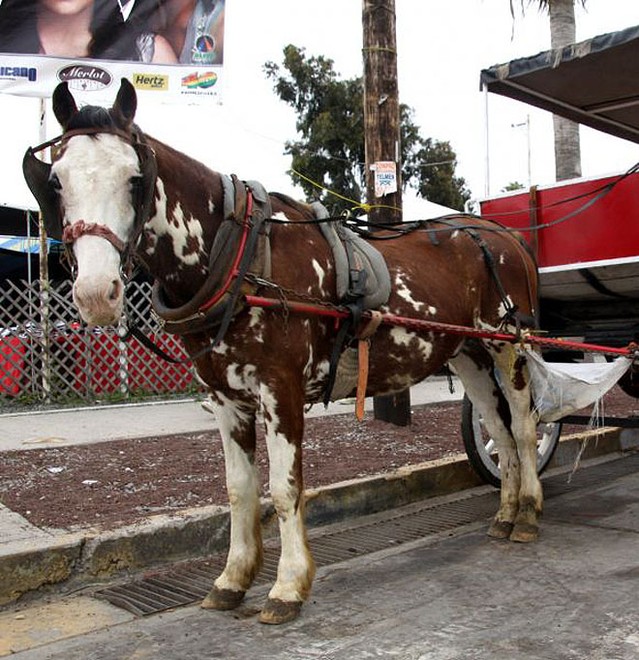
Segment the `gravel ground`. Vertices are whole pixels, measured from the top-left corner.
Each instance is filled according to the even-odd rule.
[[[176,512],[183,508],[227,503],[222,447],[219,431],[203,433],[171,435],[38,450],[4,452],[0,464],[0,501],[39,527],[72,529],[97,524],[108,527],[131,523],[150,514]],[[410,427],[399,427],[375,420],[370,412],[362,423],[358,422],[352,414],[334,415],[307,419],[303,454],[306,487],[315,487],[354,478],[377,474],[402,466],[431,460],[463,451],[459,430],[460,403],[414,407]],[[268,466],[263,433],[259,432],[257,457],[264,496],[268,494]]]
[[[226,503],[222,449],[219,432],[186,434],[107,442],[96,444],[3,453],[0,463],[0,502],[40,527],[66,529],[96,525],[105,528],[131,523],[152,514],[176,512],[184,508]],[[415,406],[410,427],[399,427],[373,419],[371,412],[361,424],[351,413],[307,419],[303,456],[306,487],[316,487],[354,478],[374,475],[398,468],[464,452],[460,434],[460,402]],[[606,415],[627,416],[639,414],[639,403],[616,387],[604,399]],[[262,433],[258,433],[258,459],[264,496],[268,494],[268,468]],[[577,432],[584,427],[566,427],[564,433]]]

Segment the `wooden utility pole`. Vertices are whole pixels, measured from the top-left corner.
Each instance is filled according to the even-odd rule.
[[[367,202],[372,206],[368,217],[373,222],[402,221],[400,143],[395,10],[395,0],[363,0],[363,15],[364,105]],[[376,192],[376,168],[381,163],[394,163],[396,168],[395,191],[386,191],[381,195]]]
[[[402,221],[399,97],[398,93],[396,35],[395,0],[363,0],[362,20],[363,28],[364,98],[366,173],[367,202],[370,207],[367,215],[371,223],[384,223]],[[408,390],[394,395],[374,398],[374,412],[375,418],[403,426],[410,424],[410,394]]]

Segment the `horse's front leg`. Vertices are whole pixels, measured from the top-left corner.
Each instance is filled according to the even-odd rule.
[[[282,384],[277,390],[262,385],[261,396],[269,458],[269,472],[271,496],[278,518],[281,542],[281,551],[276,581],[270,592],[260,616],[261,623],[278,624],[292,620],[297,617],[310,591],[315,571],[315,567],[308,544],[304,516],[304,493],[301,448],[304,422],[303,409],[303,391],[290,383]]]
[[[228,610],[238,607],[261,567],[263,556],[260,521],[259,483],[255,459],[256,438],[255,433],[255,411],[250,408],[225,399],[223,404],[214,404],[222,438],[224,451],[227,487],[230,509],[230,544],[225,568],[200,606],[206,609]]]

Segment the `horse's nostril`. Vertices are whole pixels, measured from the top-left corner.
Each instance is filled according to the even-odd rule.
[[[111,289],[109,295],[109,300],[114,301],[118,300],[120,288],[120,284],[119,280],[114,279],[111,283]]]

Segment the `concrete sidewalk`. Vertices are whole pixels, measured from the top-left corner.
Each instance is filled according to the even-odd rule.
[[[604,659],[637,660],[639,651],[636,547],[639,536],[639,455],[602,460],[583,469],[569,486],[563,473],[544,480],[548,491],[539,542],[531,544],[515,544],[487,538],[485,512],[497,503],[496,493],[483,488],[320,529],[311,530],[311,546],[338,548],[340,542],[365,546],[371,535],[391,540],[388,522],[396,529],[419,528],[418,537],[350,558],[342,552],[319,568],[311,596],[298,619],[283,626],[264,626],[255,621],[272,583],[256,584],[238,609],[228,613],[200,609],[197,602],[141,617],[96,597],[92,589],[25,603],[20,607],[0,614],[0,654],[28,660],[119,660],[123,658],[206,658],[283,660],[383,658],[445,660],[464,658],[478,660]],[[127,591],[152,599],[163,588],[175,589],[177,571],[170,580],[161,580]],[[451,521],[462,506],[474,519],[441,532],[436,520]],[[181,585],[198,576],[180,567]],[[420,519],[410,516],[416,510],[424,513]],[[423,529],[434,522],[434,530]]]

